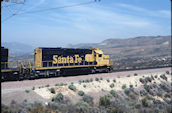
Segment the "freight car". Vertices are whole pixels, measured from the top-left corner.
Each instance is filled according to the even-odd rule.
[[[100,72],[108,72],[112,70],[112,62],[109,57],[108,55],[104,55],[102,50],[98,49],[99,48],[85,49],[63,48],[51,48],[39,47],[41,48],[37,48],[33,51],[35,52],[34,57],[34,63],[33,65],[29,64],[29,66],[25,67],[25,66],[21,64],[15,71],[15,73],[19,76],[14,76],[14,73],[10,74],[20,80],[21,79],[32,79],[46,77],[66,76],[70,75],[85,74]],[[2,66],[2,61],[1,64]]]
[[[9,64],[8,60],[8,56],[9,52],[7,48],[3,47],[1,47],[1,79],[2,81],[9,80],[17,80],[19,77],[19,69],[17,68],[9,68],[8,65]]]

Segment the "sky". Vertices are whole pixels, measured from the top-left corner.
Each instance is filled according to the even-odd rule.
[[[100,2],[97,0],[25,0],[24,4],[5,3],[1,3],[1,42],[18,42],[31,45],[35,47],[64,47],[69,44],[88,43],[99,43],[107,39],[112,38],[116,38],[121,39],[142,36],[144,36],[171,35],[171,4],[170,0],[100,0]],[[73,5],[87,3],[89,2],[91,4],[88,4],[70,7],[65,7]],[[43,10],[45,9],[49,9],[52,8],[51,10]],[[10,16],[15,13],[17,15]]]

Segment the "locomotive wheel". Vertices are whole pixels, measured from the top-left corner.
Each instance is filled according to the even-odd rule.
[[[94,70],[93,68],[91,71],[92,74],[95,74],[96,72],[95,68]]]

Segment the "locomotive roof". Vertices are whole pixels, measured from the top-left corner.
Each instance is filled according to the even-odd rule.
[[[39,49],[50,50],[56,49],[67,50],[90,50],[92,49],[79,48],[68,48],[56,47],[39,47]]]

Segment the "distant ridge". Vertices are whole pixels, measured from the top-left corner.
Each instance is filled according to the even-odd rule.
[[[113,60],[119,59],[144,57],[144,58],[149,57],[168,57],[170,56],[171,46],[171,36],[140,36],[138,37],[129,38],[125,39],[121,39],[113,38],[105,40],[100,43],[96,43],[82,44],[73,45],[70,47],[84,48],[88,48],[88,44],[90,49],[91,48],[97,47],[103,49],[103,50],[105,54],[109,54]]]
[[[139,36],[141,37],[136,37],[124,39],[121,39],[113,38],[105,40],[100,43],[84,43],[72,45],[72,44],[67,45],[65,48],[99,48],[103,50],[105,54],[106,54],[110,55],[111,59],[116,60],[131,58],[152,58],[156,57],[160,58],[169,57],[171,56],[171,36]],[[14,57],[15,56],[21,56],[23,59],[28,57],[27,56],[33,56],[34,51],[34,47],[28,44],[26,44],[15,42],[4,42],[6,43],[2,43],[2,46],[9,48],[9,50],[10,56]]]
[[[30,53],[34,52],[34,47],[30,45],[17,42],[2,42],[1,46],[3,46],[9,49],[9,55],[12,56],[16,56]]]

